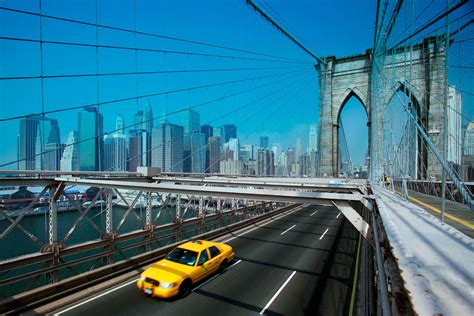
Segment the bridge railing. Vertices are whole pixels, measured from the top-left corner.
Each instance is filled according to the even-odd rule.
[[[442,193],[442,181],[420,180],[406,180],[407,188],[408,190],[437,197],[441,197]],[[464,200],[462,195],[452,181],[446,181],[446,199],[457,202],[467,204]],[[394,179],[393,182],[394,186],[400,190],[401,190],[403,181],[400,179]],[[465,185],[468,190],[474,195],[474,182],[466,182]]]

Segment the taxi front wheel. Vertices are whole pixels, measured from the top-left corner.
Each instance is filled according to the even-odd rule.
[[[183,298],[189,295],[191,287],[191,282],[188,280],[184,280],[180,286],[178,295]]]

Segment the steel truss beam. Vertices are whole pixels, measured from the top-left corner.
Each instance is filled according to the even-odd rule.
[[[370,198],[370,196],[359,194],[333,193],[321,192],[307,192],[284,190],[270,190],[258,189],[249,184],[250,188],[215,187],[157,183],[140,183],[125,181],[103,180],[96,180],[72,178],[56,178],[55,181],[71,184],[108,188],[136,190],[150,192],[164,192],[178,194],[217,196],[229,198],[246,199],[254,199],[270,201],[306,204],[319,204],[332,205],[330,201],[351,201],[360,202],[366,198]]]

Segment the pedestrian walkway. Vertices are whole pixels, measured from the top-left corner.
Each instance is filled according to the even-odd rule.
[[[449,200],[446,200],[445,223],[457,229],[473,239],[474,237],[474,212],[467,205]],[[439,197],[428,195],[414,191],[409,190],[409,200],[426,210],[430,213],[438,218],[441,218],[441,205],[442,201]],[[395,191],[398,195],[402,195],[400,189],[396,187]]]

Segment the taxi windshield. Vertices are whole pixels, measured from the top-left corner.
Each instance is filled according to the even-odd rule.
[[[166,261],[167,260],[187,265],[192,266],[194,266],[195,263],[198,255],[198,253],[196,252],[181,248],[176,248],[166,257]]]

